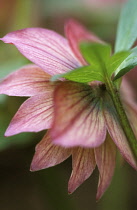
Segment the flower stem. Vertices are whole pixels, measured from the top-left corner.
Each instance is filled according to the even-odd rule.
[[[114,104],[116,110],[120,120],[121,125],[126,136],[128,141],[128,143],[132,151],[135,158],[137,164],[137,140],[130,124],[124,109],[120,99],[119,91],[117,89],[114,83],[108,79],[106,83],[106,87],[108,91],[109,91]]]

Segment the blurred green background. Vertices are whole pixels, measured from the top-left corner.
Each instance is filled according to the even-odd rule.
[[[100,201],[96,203],[95,199],[98,179],[98,171],[96,170],[90,178],[71,195],[67,195],[67,184],[71,171],[71,158],[58,166],[37,172],[30,172],[29,169],[36,145],[41,139],[44,133],[45,132],[35,133],[24,133],[9,138],[4,137],[4,133],[11,119],[21,104],[26,99],[17,97],[8,97],[2,94],[0,97],[0,210],[85,210],[114,210],[118,209],[123,210],[137,210],[137,179],[136,172],[118,156],[116,170],[111,185]],[[0,0],[0,37],[11,31],[29,27],[42,27],[52,29],[63,35],[64,21],[69,18],[75,18],[107,42],[114,43],[116,28],[120,10],[124,0],[68,0],[70,1],[62,0]],[[2,78],[14,70],[29,62],[29,61],[20,54],[14,46],[5,44],[1,42],[0,45],[0,78]]]

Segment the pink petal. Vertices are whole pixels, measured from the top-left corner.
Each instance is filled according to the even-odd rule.
[[[135,102],[136,105],[137,103],[137,93],[136,95],[137,88],[137,84],[136,80],[137,76],[137,67],[136,67],[133,69],[125,75],[124,76],[122,80],[122,83],[120,89],[121,87],[121,96],[125,98],[123,99],[126,100],[130,101]]]
[[[135,87],[131,85],[127,78],[127,77],[124,76],[122,80],[122,82],[120,88],[121,96],[123,101],[128,101],[126,102],[130,101],[129,102],[137,104],[136,102],[137,100],[136,91],[137,90],[133,88]]]
[[[112,101],[111,98],[107,96],[105,101],[104,110],[104,115],[105,117],[108,130],[109,133],[111,137],[120,151],[123,156],[128,163],[137,170],[137,165],[131,150],[127,139],[121,126],[120,123],[119,117],[118,117]]]
[[[73,149],[72,158],[73,168],[71,176],[69,181],[68,188],[69,193],[71,193],[75,191],[85,180],[89,178],[89,177],[92,173],[96,165],[94,154],[94,150],[92,149],[88,149],[80,148],[81,147]]]
[[[5,135],[8,136],[14,135],[23,132],[37,132],[42,130],[47,129],[51,127],[52,120],[53,114],[52,116],[53,110],[53,95],[51,94],[42,94],[38,96],[34,96],[26,100],[21,106],[13,118],[9,126],[6,131]]]
[[[57,146],[53,144],[49,135],[49,133],[47,133],[36,147],[35,155],[34,156],[31,165],[31,171],[35,171],[50,167],[58,164],[62,162],[66,159],[71,155],[71,149],[66,149],[59,146]]]
[[[86,29],[85,27],[76,21],[71,19],[66,23],[65,28],[66,36],[68,39],[70,45],[73,51],[76,56],[81,62],[82,64],[86,64],[86,63],[80,52],[79,46],[80,42],[85,41],[95,42],[99,42],[102,43],[102,41],[96,36],[92,33],[87,30]]]
[[[112,140],[108,134],[107,137],[104,143],[100,147],[96,148],[95,149],[95,153],[96,161],[99,171],[100,175],[99,180],[98,189],[96,197],[97,200],[99,200],[104,193],[105,191],[108,187],[109,186],[114,173],[115,166],[116,154],[116,148]]]
[[[57,87],[55,91],[55,95],[54,99],[55,107],[54,112],[55,112],[53,125],[52,127],[51,134],[55,143],[67,147],[81,146],[84,147],[94,147],[98,146],[104,142],[106,135],[106,130],[105,123],[102,111],[102,107],[100,97],[96,97],[96,90],[93,89],[88,85],[72,82],[62,82],[62,84]]]
[[[137,107],[136,103],[135,103],[131,101],[130,102],[130,103],[126,101],[125,100],[123,104],[125,109],[125,110],[129,121],[135,134],[135,135],[137,139]]]
[[[13,96],[33,96],[41,93],[51,92],[54,88],[53,84],[49,81],[51,77],[51,76],[46,73],[38,67],[34,65],[29,65],[25,66],[13,73],[12,73],[3,80],[0,84],[0,94],[5,94]]]
[[[52,75],[63,73],[67,72],[69,70],[74,69],[80,66],[80,62],[77,59],[73,53],[70,48],[67,40],[60,35],[53,31],[45,29],[39,28],[28,28],[16,31],[15,31],[8,34],[4,37],[1,40],[5,42],[5,43],[9,43],[14,44],[23,55],[31,61],[40,67],[49,74]]]

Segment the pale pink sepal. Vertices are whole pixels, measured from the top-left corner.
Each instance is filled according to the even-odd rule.
[[[6,131],[5,136],[9,136],[17,134],[23,132],[38,132],[45,129],[49,129],[51,127],[53,115],[53,99],[52,94],[48,93],[50,94],[43,94],[36,96],[34,96],[28,99],[22,104],[17,112],[13,118],[9,126]]]
[[[35,65],[27,65],[16,71],[12,73],[3,80],[0,84],[0,94],[6,94],[12,96],[32,96],[46,92],[51,92],[54,88],[54,86],[50,81],[51,76]]]
[[[36,147],[35,152],[35,154],[32,161],[30,170],[33,171],[35,171],[50,167],[54,166],[62,162],[70,156],[72,152],[71,153],[71,149],[66,149],[59,146],[57,146],[53,144],[49,135],[49,133],[47,133]]]
[[[129,72],[123,76],[121,86],[120,85],[121,96],[124,101],[127,100],[129,102],[133,102],[136,106],[137,108],[137,91],[136,93],[137,89],[137,84],[136,80],[137,76],[137,67],[136,67]]]
[[[137,104],[131,100],[132,101],[126,102],[128,101],[124,101],[123,105],[125,109],[128,119],[133,130],[136,137],[137,139]]]
[[[102,109],[100,98],[95,97],[94,90],[88,85],[72,82],[62,82],[62,84],[58,86],[55,90],[54,99],[54,112],[55,112],[54,116],[53,125],[51,131],[51,133],[54,143],[67,147],[81,146],[84,147],[96,147],[100,145],[104,142],[106,135],[106,128],[104,119]]]
[[[116,153],[116,147],[109,135],[107,135],[107,137],[105,141],[100,147],[96,148],[95,149],[95,154],[96,162],[98,167],[99,173],[99,179],[98,188],[97,192],[96,199],[99,200],[106,190],[110,184],[111,180],[113,176],[115,167]]]
[[[25,29],[24,29],[12,32],[3,37],[1,40],[6,43],[14,44],[23,55],[31,61],[40,67],[46,72],[51,75],[59,74],[64,73],[72,69],[74,69],[80,66],[80,63],[73,53],[69,45],[67,40],[63,37],[55,32],[50,30],[39,28],[27,28]]]
[[[137,166],[136,161],[129,145],[127,138],[124,133],[123,129],[120,124],[120,120],[118,116],[117,115],[116,111],[110,97],[106,97],[105,99],[104,114],[108,131],[111,137],[115,143],[121,153],[125,159],[131,166],[137,170]]]
[[[95,160],[94,151],[93,149],[88,149],[77,147],[79,148],[74,148],[72,154],[72,172],[68,185],[68,191],[69,193],[73,193],[85,180],[89,178],[95,168],[96,164]]]
[[[67,21],[65,27],[66,36],[68,39],[70,45],[74,53],[81,62],[83,64],[87,64],[80,52],[79,46],[80,42],[85,41],[96,42],[103,43],[100,39],[91,32],[88,31],[85,27],[75,20],[71,19]]]
[[[137,108],[137,104],[136,101],[137,99],[136,88],[133,80],[133,85],[132,87],[130,79],[130,75],[129,73],[127,78],[126,74],[122,79],[122,82],[120,87],[120,91],[121,95],[120,93],[122,100],[123,101],[130,102],[135,104]],[[136,78],[136,75],[133,76]],[[129,77],[129,81],[128,79]]]

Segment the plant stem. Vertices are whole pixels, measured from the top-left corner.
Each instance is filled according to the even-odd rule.
[[[124,109],[122,104],[120,98],[119,92],[112,81],[108,79],[107,78],[106,87],[108,91],[109,91],[114,104],[116,110],[120,120],[121,125],[126,136],[128,141],[128,143],[132,151],[135,158],[137,164],[137,140],[133,131],[130,124]]]

